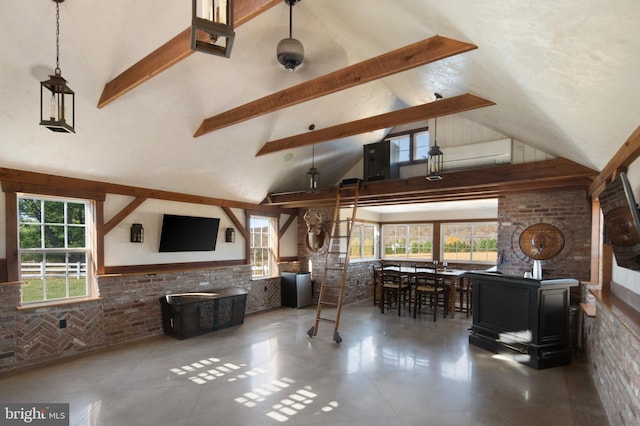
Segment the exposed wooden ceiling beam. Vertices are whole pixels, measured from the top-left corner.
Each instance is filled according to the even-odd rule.
[[[107,194],[114,194],[153,199],[233,208],[246,209],[265,212],[295,214],[296,212],[272,206],[263,206],[245,202],[160,190],[75,178],[4,168],[0,167],[0,181],[3,192],[28,192],[49,195],[60,195],[77,198],[84,198],[104,201]]]
[[[368,132],[423,120],[462,112],[478,108],[495,105],[494,102],[469,94],[464,94],[458,96],[379,115],[334,126],[269,142],[262,147],[255,156],[259,156],[287,149],[295,148],[338,139]]]
[[[406,179],[399,179],[363,182],[359,191],[359,205],[378,205],[419,202],[446,201],[498,197],[507,193],[579,188],[587,189],[597,174],[596,171],[566,159],[561,158],[530,163],[506,165],[451,172],[446,172],[443,181],[427,181],[424,176],[413,177]],[[335,204],[336,186],[315,192],[295,192],[280,194],[270,194],[263,203],[285,207],[296,208],[316,206],[331,206]],[[352,201],[346,196],[345,203]]]
[[[129,68],[105,85],[97,108],[101,108],[158,74],[184,59],[192,54],[190,39],[191,28],[189,27]],[[281,0],[236,0],[234,12],[234,26],[237,27],[250,20],[272,7],[282,2]]]
[[[205,119],[195,133],[194,138],[268,113],[375,80],[458,54],[478,48],[474,45],[440,36],[435,36],[378,56],[311,80]]]
[[[589,195],[596,197],[601,193],[607,183],[611,181],[619,171],[623,171],[640,156],[640,125],[635,130],[606,165],[598,176],[594,180],[589,189]]]

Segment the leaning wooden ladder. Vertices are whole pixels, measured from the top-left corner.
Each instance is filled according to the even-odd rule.
[[[319,293],[315,323],[306,333],[311,337],[316,336],[320,322],[334,323],[334,333],[333,340],[337,343],[341,343],[342,339],[338,330],[346,283],[350,255],[352,226],[356,217],[360,182],[358,179],[356,182],[342,183],[338,186],[329,242],[325,260],[323,276]],[[352,210],[349,218],[341,219],[340,209],[343,198],[351,194],[353,198]],[[323,310],[329,310],[335,307],[335,317],[329,318],[322,316]]]

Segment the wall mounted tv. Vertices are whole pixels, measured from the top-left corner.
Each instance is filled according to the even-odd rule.
[[[614,181],[607,185],[599,197],[601,208],[604,216],[605,232],[605,238],[611,244],[618,266],[634,270],[640,270],[640,218],[638,208],[626,174],[622,172]]]
[[[210,251],[215,251],[218,232],[220,219],[216,218],[196,217],[164,214],[159,249],[160,252]]]

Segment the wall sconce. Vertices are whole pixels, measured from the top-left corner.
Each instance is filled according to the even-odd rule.
[[[143,243],[144,239],[144,230],[142,224],[137,223],[133,223],[131,227],[130,234],[130,242],[137,243]]]
[[[191,48],[193,50],[199,51],[217,56],[230,57],[231,51],[235,36],[234,27],[234,0],[192,0]]]
[[[225,235],[225,242],[230,243],[234,243],[235,241],[235,232],[234,228],[228,227],[230,228],[226,228]]]

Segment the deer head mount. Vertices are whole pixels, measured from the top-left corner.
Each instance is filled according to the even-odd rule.
[[[306,244],[309,250],[316,252],[322,249],[326,242],[328,233],[326,229],[325,220],[322,215],[316,212],[311,215],[309,210],[303,215],[307,228],[307,233]]]

